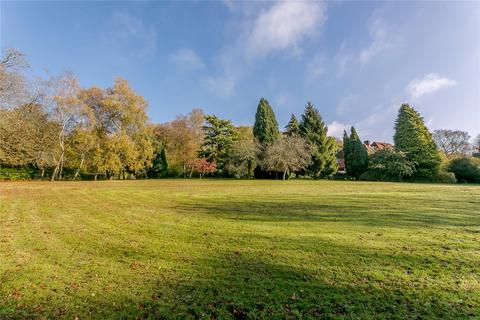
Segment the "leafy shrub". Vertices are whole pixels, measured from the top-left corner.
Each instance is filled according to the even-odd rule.
[[[20,180],[28,180],[34,178],[36,174],[36,172],[33,168],[27,167],[12,168],[6,167],[0,167],[0,180],[13,180],[11,181]]]
[[[450,172],[441,171],[435,177],[433,182],[444,183],[453,184],[457,182],[457,180],[454,173]]]
[[[370,179],[392,181],[401,181],[405,177],[411,176],[415,171],[415,163],[408,160],[406,154],[400,151],[396,151],[392,149],[385,149],[376,152],[371,157],[369,163],[369,170],[370,172],[363,176],[363,179]]]
[[[451,160],[448,167],[448,171],[454,173],[455,177],[457,178],[459,182],[480,182],[480,159],[475,158],[471,157],[462,157]]]

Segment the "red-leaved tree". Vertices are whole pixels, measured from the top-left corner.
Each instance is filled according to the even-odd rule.
[[[193,171],[199,173],[200,179],[206,174],[216,172],[217,168],[215,162],[209,162],[207,159],[203,158],[196,158],[192,163],[192,165]]]

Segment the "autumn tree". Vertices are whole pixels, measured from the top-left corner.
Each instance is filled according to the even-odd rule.
[[[52,151],[56,145],[56,139],[57,125],[50,120],[42,105],[36,104],[28,104],[9,109],[0,109],[0,166],[16,167],[29,165],[38,168],[41,172],[42,177],[46,168],[53,165]]]
[[[76,79],[71,72],[50,80],[51,85],[55,87],[51,105],[50,115],[53,120],[58,126],[58,132],[56,132],[58,151],[53,153],[56,164],[51,177],[52,182],[57,178],[61,179],[65,161],[65,154],[67,149],[73,141],[73,134],[78,125],[84,120],[84,105],[80,97],[80,88]]]
[[[469,145],[470,136],[467,131],[456,130],[440,129],[434,131],[432,136],[438,148],[448,157],[456,154],[460,155],[464,155],[468,153],[470,149],[470,143]]]
[[[261,161],[261,165],[264,170],[283,172],[283,180],[286,180],[288,174],[306,168],[311,161],[311,155],[314,148],[301,137],[294,135],[293,136],[285,135],[271,145],[266,148],[264,156]]]
[[[152,129],[148,122],[146,111],[147,105],[146,101],[132,90],[126,80],[117,77],[112,87],[105,90],[94,87],[81,92],[81,100],[87,107],[92,123],[94,135],[90,163],[95,174],[95,178],[99,173],[109,178],[124,176],[125,173],[134,175],[144,173],[145,169],[151,166],[154,151],[152,137]]]
[[[194,160],[193,160],[191,166],[192,164],[193,171],[199,174],[199,178],[202,179],[202,178],[205,174],[214,173],[217,171],[216,163],[208,160],[204,158],[198,158]]]
[[[315,147],[312,152],[310,165],[306,169],[307,174],[316,179],[320,177],[325,177],[331,175],[336,172],[337,168],[336,157],[336,142],[334,138],[327,136],[327,127],[323,121],[317,109],[309,101],[305,108],[300,124],[300,134],[308,143]]]

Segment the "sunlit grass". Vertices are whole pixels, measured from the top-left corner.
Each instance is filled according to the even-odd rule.
[[[44,182],[0,183],[0,318],[137,318],[383,318],[466,318],[480,316],[480,186],[311,181],[159,180],[155,181],[120,181],[48,183]]]

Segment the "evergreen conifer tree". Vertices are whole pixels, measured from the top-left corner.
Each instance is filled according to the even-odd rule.
[[[352,156],[351,147],[350,138],[346,130],[344,130],[343,137],[343,151],[345,167],[345,170],[348,175],[350,175],[349,170],[351,167],[352,160],[351,157]]]
[[[394,136],[395,148],[406,153],[407,159],[415,164],[415,171],[412,177],[422,179],[429,179],[433,177],[438,173],[441,161],[436,145],[431,134],[425,125],[423,119],[417,111],[407,104],[401,104],[395,124],[395,132]]]
[[[236,142],[238,138],[237,133],[230,120],[221,119],[214,115],[207,115],[205,118],[206,125],[202,127],[204,131],[204,137],[199,154],[201,157],[206,158],[210,163],[215,163],[217,171],[222,175],[226,172],[225,167],[229,159],[234,142]]]
[[[299,135],[300,133],[299,124],[294,114],[292,114],[289,122],[285,128],[286,129],[286,133],[291,136]]]
[[[280,133],[278,127],[278,123],[275,117],[275,115],[267,100],[263,98],[261,98],[257,108],[253,130],[254,137],[257,138],[260,143],[266,145],[270,145],[279,139]]]
[[[335,138],[327,136],[327,127],[323,121],[317,109],[309,101],[306,106],[299,126],[301,136],[307,140],[312,145],[316,147],[312,154],[312,160],[311,164],[306,171],[309,175],[316,179],[320,177],[325,177],[331,175],[336,172],[337,168],[336,155],[336,147]]]
[[[347,173],[352,176],[357,178],[368,169],[368,153],[366,148],[363,144],[358,135],[354,127],[352,125],[351,130],[351,134],[349,138],[349,146],[350,158],[349,167],[347,167]]]
[[[168,170],[168,165],[165,152],[165,148],[163,146],[159,146],[155,155],[155,157],[152,162],[152,166],[148,171],[147,175],[151,178],[159,178],[167,176]]]

